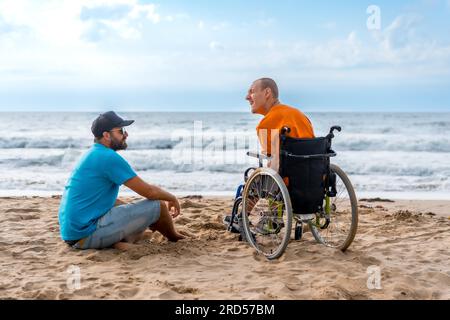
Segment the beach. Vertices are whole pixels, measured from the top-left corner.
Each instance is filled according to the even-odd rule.
[[[427,201],[413,200],[359,199],[359,227],[355,241],[346,253],[319,245],[308,232],[300,242],[292,240],[283,256],[275,261],[268,261],[245,243],[238,241],[238,235],[227,232],[222,222],[223,216],[231,212],[233,199],[228,197],[212,197],[192,196],[181,198],[182,214],[176,220],[176,228],[189,237],[177,243],[169,243],[158,233],[146,231],[146,238],[133,245],[127,252],[113,249],[79,251],[69,247],[60,239],[58,220],[60,196],[42,197],[0,197],[0,299],[153,299],[176,300],[191,299],[236,300],[359,299],[450,299],[450,201],[433,200]],[[379,283],[374,287],[371,278],[373,270],[378,270],[381,277]],[[123,201],[130,202],[139,198],[122,198]],[[79,282],[74,281],[74,275],[78,276]]]
[[[166,318],[193,318],[219,315],[278,317],[303,316],[305,310],[337,317],[337,308],[309,307],[311,300],[450,300],[450,28],[450,0],[378,1],[373,3],[324,1],[184,1],[100,0],[64,1],[0,0],[0,189],[0,300],[13,300],[14,316],[22,300],[51,300],[95,300],[139,300],[152,318],[170,304]],[[240,308],[239,301],[249,305],[280,306],[276,311]],[[204,300],[232,301],[222,310]],[[155,200],[112,210],[112,206],[142,201],[143,197]],[[161,199],[168,200],[176,229],[172,225]],[[64,302],[62,312],[43,307],[63,316],[71,313]],[[78,250],[73,247],[108,247],[101,250]],[[118,307],[128,317],[138,310]],[[184,300],[200,300],[198,309]],[[309,300],[305,309],[302,303],[276,303]],[[87,314],[85,302],[77,311]],[[245,231],[236,230],[243,220]],[[176,243],[153,230],[160,230]]]

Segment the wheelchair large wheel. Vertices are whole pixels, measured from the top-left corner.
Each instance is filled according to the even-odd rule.
[[[336,175],[336,197],[326,197],[324,205],[324,212],[317,214],[317,218],[309,222],[310,229],[314,237],[318,242],[327,246],[345,251],[350,246],[354,239],[357,231],[358,219],[358,208],[356,195],[352,185],[348,177],[342,169],[335,165],[331,164],[331,169]]]
[[[274,170],[267,168],[259,168],[251,175],[246,184],[242,195],[243,201],[242,213],[243,227],[247,241],[260,253],[270,260],[279,258],[284,252],[290,240],[293,216],[289,193],[281,177]]]

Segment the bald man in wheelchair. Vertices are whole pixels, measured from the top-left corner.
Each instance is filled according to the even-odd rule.
[[[280,134],[283,128],[289,128],[288,137],[297,138],[311,139],[315,137],[313,127],[310,120],[299,110],[290,106],[281,103],[279,99],[279,90],[275,80],[268,78],[262,78],[253,82],[248,91],[246,98],[250,105],[252,113],[264,116],[256,128],[257,134],[261,147],[261,153],[269,160],[267,166],[277,172],[279,171],[280,138]],[[229,231],[236,233],[240,233],[240,222],[234,221],[230,224],[232,217],[228,216],[224,218],[224,223],[230,225]],[[241,190],[241,186],[237,193],[237,198]],[[290,181],[284,180],[287,186]],[[247,208],[249,212],[253,208]]]
[[[267,78],[262,78],[253,82],[247,93],[246,99],[250,104],[252,113],[263,115],[264,117],[256,128],[259,141],[261,145],[262,153],[268,157],[271,157],[268,166],[278,172],[279,166],[279,138],[281,130],[287,126],[290,130],[289,136],[293,138],[300,138],[311,139],[315,137],[313,127],[310,120],[299,110],[283,104],[279,100],[279,92],[277,84],[273,79]]]
[[[350,246],[356,235],[358,223],[358,208],[356,194],[349,178],[340,167],[330,162],[330,158],[338,156],[331,146],[335,131],[341,132],[341,126],[333,126],[327,136],[316,138],[310,120],[300,111],[292,107],[280,104],[277,84],[271,79],[263,78],[253,82],[246,97],[254,114],[260,114],[264,116],[256,128],[263,154],[248,153],[248,155],[259,159],[259,168],[251,168],[246,171],[244,177],[245,184],[238,187],[231,216],[225,217],[225,222],[229,231],[240,234],[240,240],[246,241],[269,260],[277,259],[283,254],[291,240],[292,231],[296,241],[300,241],[305,231],[311,232],[316,241],[321,244],[344,251]],[[264,167],[263,160],[269,160],[268,167]]]

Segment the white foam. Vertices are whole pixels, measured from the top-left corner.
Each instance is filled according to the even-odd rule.
[[[343,133],[337,133],[332,147],[339,155],[331,161],[341,166],[349,175],[358,192],[372,192],[377,193],[390,192],[408,195],[415,193],[426,195],[450,193],[450,114],[374,114],[352,113],[318,113],[308,115],[314,124],[316,135],[324,136],[332,125],[342,125]],[[260,118],[247,114],[220,113],[196,114],[132,113],[124,115],[137,121],[129,129],[128,150],[120,153],[145,180],[176,192],[185,193],[233,193],[242,179],[243,172],[249,167],[257,165],[256,161],[246,156],[247,149],[255,150],[256,137],[255,128]],[[81,156],[93,144],[89,126],[97,114],[87,113],[60,114],[56,113],[17,114],[7,113],[0,116],[10,125],[0,128],[0,189],[28,192],[52,192],[62,190],[73,168]],[[178,130],[193,133],[194,121],[201,121],[204,135],[203,143],[191,145],[191,140],[172,136]],[[223,138],[227,131],[235,133],[239,139],[232,149]],[[187,155],[186,161],[180,162],[180,154]],[[224,146],[229,148],[222,152]]]

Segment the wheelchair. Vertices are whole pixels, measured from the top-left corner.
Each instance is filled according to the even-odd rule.
[[[286,127],[281,130],[280,135],[279,172],[263,167],[263,160],[271,160],[270,156],[248,152],[247,155],[259,159],[259,168],[249,168],[244,175],[245,184],[240,186],[237,191],[230,220],[226,221],[229,231],[240,233],[240,238],[246,241],[260,253],[270,260],[277,259],[283,255],[291,239],[292,232],[295,240],[302,240],[303,224],[307,224],[313,236],[317,242],[326,246],[344,251],[350,246],[356,235],[358,223],[358,207],[356,195],[350,180],[343,170],[329,161],[337,155],[331,148],[335,130],[341,133],[341,127],[333,126],[326,137],[310,139],[299,139],[288,137],[290,129]]]

